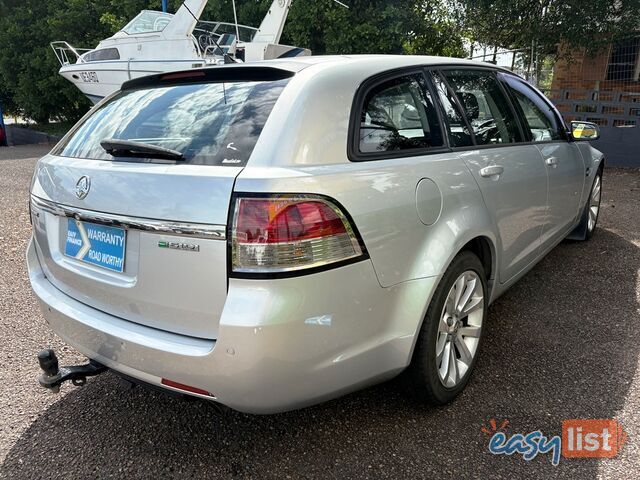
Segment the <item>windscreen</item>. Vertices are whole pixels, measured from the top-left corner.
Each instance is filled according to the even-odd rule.
[[[132,21],[123,28],[122,31],[130,35],[141,34],[153,32],[161,32],[170,22],[173,17],[172,14],[154,11],[143,11],[138,15]]]
[[[159,146],[180,152],[185,159],[179,163],[207,165],[222,165],[241,166],[246,164],[275,103],[289,80],[274,81],[252,81],[176,85],[141,89],[121,92],[96,109],[52,153],[58,156],[100,160],[112,160],[116,159],[104,150],[100,142],[107,139],[126,140]],[[157,161],[152,159],[117,157],[118,161]]]

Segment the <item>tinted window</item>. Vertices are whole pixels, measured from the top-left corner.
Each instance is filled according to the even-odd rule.
[[[111,60],[115,60],[120,58],[118,49],[114,48],[106,48],[108,49],[103,49],[91,51],[84,55],[83,60],[89,62],[96,61]]]
[[[518,123],[511,108],[508,100],[504,94],[496,77],[492,72],[477,70],[449,70],[443,72],[454,91],[474,132],[477,145],[514,143],[522,141]]]
[[[444,146],[437,113],[433,101],[426,87],[424,77],[420,74],[393,78],[374,87],[366,94],[360,116],[359,143],[359,149],[361,153],[368,153],[403,150],[420,149]]]
[[[244,165],[249,158],[274,104],[288,80],[266,82],[235,82],[177,85],[121,92],[96,110],[77,128],[66,142],[58,147],[53,153],[61,156],[103,160],[113,160],[112,156],[106,153],[99,143],[103,140],[110,138],[148,143],[179,151],[185,156],[185,163],[215,165]]]
[[[451,92],[438,74],[433,75],[434,86],[438,95],[443,112],[445,117],[447,134],[449,138],[450,147],[463,147],[473,145],[472,135],[470,134],[469,129]]]
[[[516,100],[525,120],[525,126],[531,135],[530,139],[534,141],[545,141],[558,140],[563,138],[557,118],[553,112],[551,105],[538,95],[536,92],[523,82],[513,77],[505,75],[506,85]]]

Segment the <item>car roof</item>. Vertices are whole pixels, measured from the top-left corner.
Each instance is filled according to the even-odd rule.
[[[316,69],[329,70],[335,67],[341,69],[350,65],[368,68],[372,71],[382,72],[398,68],[417,66],[450,66],[473,67],[484,67],[512,73],[506,68],[490,63],[451,57],[412,55],[356,54],[346,54],[344,55],[332,55],[304,56],[291,58],[266,60],[241,64],[230,64],[223,67],[228,68],[234,68],[252,66],[260,66],[281,69],[297,73],[310,67],[315,67]]]
[[[486,62],[482,62],[453,57],[410,55],[362,54],[345,54],[343,55],[332,55],[304,56],[291,58],[267,60],[256,62],[251,62],[250,65],[261,65],[298,71],[313,65],[352,64],[379,66],[380,71],[388,70],[390,65],[394,67],[410,66],[441,66],[446,65],[459,66],[481,66],[508,71],[508,69]]]
[[[332,72],[336,75],[344,75],[346,68],[355,67],[367,77],[395,69],[416,66],[442,66],[483,67],[512,73],[508,69],[489,63],[450,57],[407,55],[388,55],[370,54],[368,55],[343,55],[305,56],[292,58],[267,60],[252,62],[209,66],[193,69],[160,73],[134,79],[124,83],[120,89],[125,90],[177,83],[194,83],[224,81],[261,80],[278,80],[290,77],[304,70],[315,71]]]

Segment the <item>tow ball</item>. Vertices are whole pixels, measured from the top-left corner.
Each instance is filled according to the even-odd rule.
[[[68,366],[59,368],[58,359],[52,349],[42,350],[38,355],[38,361],[43,373],[38,379],[41,386],[48,389],[54,393],[59,393],[61,384],[67,381],[71,381],[74,386],[82,386],[86,384],[86,378],[100,374],[106,371],[107,367],[93,360],[86,364],[82,365]]]

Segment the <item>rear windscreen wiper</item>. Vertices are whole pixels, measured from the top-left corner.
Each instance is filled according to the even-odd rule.
[[[174,150],[151,144],[125,140],[115,139],[103,139],[100,144],[107,153],[115,157],[125,157],[148,158],[152,158],[170,160],[184,160],[184,156],[181,152]]]

